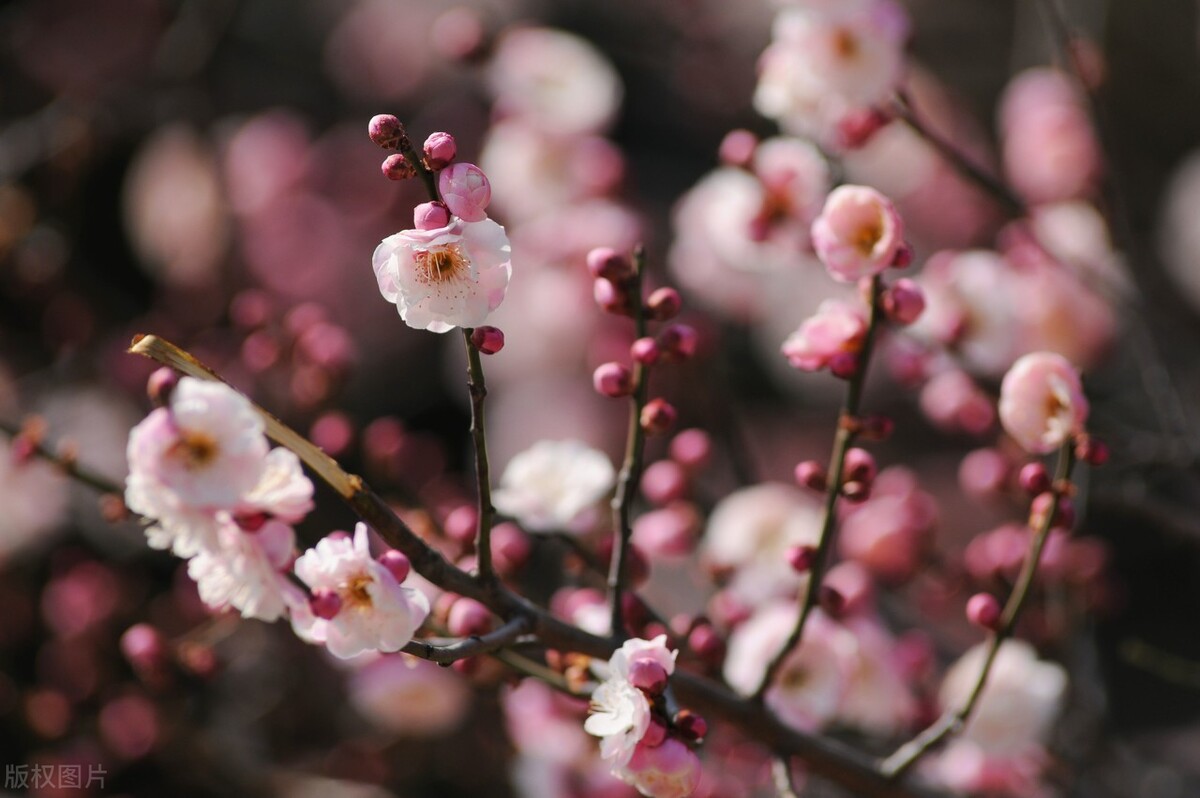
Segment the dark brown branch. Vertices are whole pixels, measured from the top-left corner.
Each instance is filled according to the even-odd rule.
[[[405,653],[446,666],[465,658],[492,653],[521,641],[522,636],[526,634],[530,625],[528,617],[517,616],[500,627],[484,635],[474,636],[449,644],[439,645],[426,640],[413,640],[402,648]]]
[[[477,562],[477,573],[486,583],[496,580],[493,568],[490,535],[495,511],[491,499],[490,472],[486,435],[484,402],[487,395],[487,388],[479,351],[471,339],[472,330],[463,328],[463,334],[468,362],[468,384],[471,401],[471,423],[470,430],[475,453],[475,469],[478,501],[477,510],[477,528],[475,541]]]

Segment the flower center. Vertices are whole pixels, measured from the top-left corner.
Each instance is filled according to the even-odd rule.
[[[834,34],[833,43],[833,47],[834,51],[839,58],[846,60],[850,60],[854,58],[858,55],[860,49],[858,39],[851,30],[845,28],[841,28]]]
[[[449,244],[415,253],[418,279],[425,284],[454,282],[465,278],[469,265],[469,261],[459,244]]]
[[[864,256],[870,256],[873,252],[875,247],[883,236],[883,226],[877,219],[872,221],[860,227],[853,239],[853,246]]]
[[[179,438],[171,447],[168,453],[169,456],[180,461],[186,470],[198,470],[210,464],[216,459],[218,452],[218,445],[215,439],[204,433],[192,431],[183,431]]]
[[[801,688],[808,681],[809,673],[806,668],[799,666],[795,666],[785,670],[779,680],[780,687],[790,690],[795,690]]]
[[[373,581],[368,574],[358,574],[350,579],[341,592],[345,604],[349,607],[359,609],[366,609],[371,607],[373,603],[368,588]]]

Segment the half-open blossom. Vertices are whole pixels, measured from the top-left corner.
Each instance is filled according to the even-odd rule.
[[[612,676],[628,680],[632,668],[636,663],[645,661],[653,663],[662,668],[667,676],[673,673],[678,652],[670,650],[666,647],[666,635],[660,635],[651,640],[637,639],[629,639],[610,657],[609,666]]]
[[[643,795],[652,798],[685,798],[693,793],[699,785],[701,774],[701,765],[698,757],[686,744],[674,737],[667,737],[657,747],[646,744],[638,745],[625,768],[617,774],[621,779],[634,787]]]
[[[263,423],[247,399],[225,384],[183,377],[171,394],[170,407],[157,409],[131,431],[126,453],[130,470],[126,485],[125,503],[133,511],[159,522],[148,530],[149,543],[156,548],[172,548],[177,555],[186,557],[216,545],[214,513],[232,509],[257,486],[267,468],[268,445],[263,432]]]
[[[491,198],[491,187],[487,177],[479,167],[469,163],[456,163],[441,171],[438,179],[439,193],[452,214],[470,222],[478,222],[487,219],[486,210]]]
[[[1063,356],[1047,352],[1035,352],[1019,358],[1002,381],[999,408],[1000,419],[1006,431],[1024,448],[1031,453],[1042,454],[1052,451],[1073,436],[1083,431],[1089,408],[1078,372]]]
[[[402,319],[411,327],[441,333],[455,328],[480,326],[504,299],[511,274],[510,247],[504,228],[489,219],[472,223],[454,217],[448,226],[433,230],[406,230],[384,239],[374,252],[373,266],[381,293],[386,300],[395,304]]]
[[[298,635],[304,639],[325,644],[334,656],[345,659],[370,650],[395,652],[409,642],[430,611],[428,599],[418,590],[401,586],[387,567],[370,556],[367,525],[358,523],[353,539],[346,536],[328,536],[296,560],[294,572],[314,593],[325,592],[336,594],[340,601],[337,611],[328,619],[318,617],[307,609],[307,603],[291,606],[292,623]]]
[[[812,233],[813,247],[832,276],[841,282],[854,282],[861,278],[875,275],[892,265],[904,243],[903,224],[898,212],[890,200],[875,189],[863,186],[843,185],[831,192],[820,215],[813,224]]]
[[[274,621],[284,613],[288,604],[287,594],[298,591],[285,575],[291,564],[294,551],[295,536],[291,527],[279,521],[267,521],[261,528],[251,534],[232,524],[223,524],[217,532],[217,548],[202,551],[191,558],[188,564],[188,574],[196,582],[201,599],[210,607],[218,609],[228,606],[240,611],[243,617]]]
[[[528,530],[534,532],[568,531],[583,532],[595,521],[595,506],[615,485],[615,472],[608,456],[576,440],[556,441],[543,440],[513,458],[504,470],[499,487],[493,494],[493,502],[497,510],[516,519]]]
[[[839,355],[858,355],[867,331],[867,322],[862,308],[852,303],[834,299],[823,301],[815,315],[805,320],[798,329],[789,336],[782,346],[781,351],[793,367],[805,371],[817,371],[829,366],[831,361]]]

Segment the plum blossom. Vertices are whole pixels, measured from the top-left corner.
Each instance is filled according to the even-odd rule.
[[[386,300],[395,304],[401,317],[410,327],[443,333],[457,327],[474,327],[482,324],[503,301],[511,275],[510,244],[503,227],[488,219],[472,223],[453,216],[447,226],[432,230],[404,230],[383,240],[373,253],[373,265],[380,292]]]
[[[603,759],[618,768],[628,764],[638,743],[646,733],[651,721],[651,709],[646,695],[624,678],[611,678],[601,683],[592,693],[589,714],[584,726],[585,732],[602,738],[600,752]]]
[[[553,441],[543,440],[515,456],[504,469],[499,488],[493,493],[493,502],[497,510],[516,519],[530,532],[567,531],[577,533],[585,532],[595,520],[594,507],[615,485],[615,472],[608,456],[576,440]]]
[[[816,314],[805,320],[798,329],[789,336],[782,346],[781,351],[793,367],[805,371],[817,371],[829,366],[832,360],[839,355],[856,356],[860,350],[867,331],[867,323],[863,308],[853,303],[831,299],[823,302],[819,307]]]
[[[294,629],[302,639],[325,644],[331,653],[345,660],[365,651],[396,652],[410,641],[430,610],[428,598],[418,590],[401,586],[388,568],[370,556],[367,525],[358,523],[353,539],[343,536],[328,536],[296,560],[293,572],[315,593],[321,591],[338,596],[338,610],[328,619],[316,616],[306,602],[293,604],[290,612]]]
[[[380,656],[355,669],[348,680],[348,695],[351,702],[360,713],[377,726],[391,732],[417,738],[439,737],[452,731],[461,723],[471,706],[473,696],[467,682],[452,670],[440,667],[431,662],[404,656]]]
[[[734,573],[728,587],[732,595],[752,606],[781,593],[792,593],[803,578],[788,565],[785,552],[794,545],[816,545],[820,526],[820,509],[815,499],[794,487],[780,483],[766,483],[734,491],[719,502],[710,515],[704,540],[704,552],[709,563],[719,569],[732,569]]]
[[[839,126],[849,117],[884,102],[899,83],[904,69],[903,45],[908,33],[908,21],[904,10],[891,0],[855,0],[851,2],[793,5],[786,6],[775,19],[771,43],[764,52],[759,63],[759,80],[753,99],[757,111],[777,121],[786,131],[811,138],[827,145],[836,145]]]
[[[820,215],[813,224],[812,232],[813,246],[833,278],[843,282],[854,282],[861,278],[876,275],[891,265],[904,244],[903,222],[889,199],[874,189],[864,186],[842,185],[831,192]]]
[[[224,384],[183,377],[171,394],[169,407],[156,409],[131,431],[127,451],[130,473],[127,479],[125,501],[130,510],[157,521],[147,532],[151,547],[172,549],[178,556],[188,557],[204,549],[217,547],[215,512],[232,510],[257,487],[267,469],[268,445],[263,432],[263,423],[247,399]]]
[[[1026,642],[1009,639],[1001,645],[978,703],[963,730],[937,758],[933,766],[934,775],[953,789],[974,792],[984,790],[1019,795],[1036,794],[1036,778],[1045,760],[1044,744],[1061,709],[1068,682],[1066,671],[1056,663],[1039,660],[1036,651]],[[960,706],[973,687],[984,662],[987,644],[983,643],[970,650],[949,669],[939,692],[939,703],[947,712]]]
[[[200,551],[188,561],[188,574],[196,582],[201,599],[212,608],[232,607],[240,611],[243,617],[272,621],[284,614],[291,598],[297,598],[298,590],[285,576],[294,555],[295,535],[291,527],[279,521],[270,520],[254,533],[244,531],[233,524],[223,524],[217,531],[218,548]]]
[[[676,738],[668,737],[660,745],[654,746],[639,743],[625,768],[617,774],[624,781],[633,786],[643,795],[653,798],[685,798],[695,791],[701,779],[701,766],[698,757],[688,746]]]
[[[1001,385],[999,415],[1005,430],[1026,450],[1035,454],[1046,454],[1083,431],[1089,408],[1077,370],[1063,356],[1047,352],[1036,352],[1021,357],[1007,373]]]
[[[765,703],[783,723],[795,729],[809,731],[822,727],[834,719],[842,706],[850,681],[850,675],[856,671],[857,644],[854,636],[817,609],[807,622],[802,643],[785,658],[773,683],[764,694]],[[798,608],[793,600],[779,600],[764,606],[750,619],[736,628],[730,639],[724,670],[725,680],[742,695],[751,695],[757,690],[765,675],[767,665],[783,646],[797,619]]]

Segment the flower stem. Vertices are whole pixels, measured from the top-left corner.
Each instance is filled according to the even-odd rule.
[[[646,402],[648,390],[648,368],[640,362],[635,362],[633,374],[634,389],[629,399],[630,413],[624,461],[618,478],[617,489],[611,503],[613,530],[613,550],[608,578],[611,618],[611,634],[619,640],[625,636],[624,610],[622,598],[628,576],[626,564],[632,531],[631,516],[633,497],[642,472],[645,435],[641,425],[641,415]],[[647,324],[642,298],[642,288],[645,259],[644,249],[639,245],[633,253],[634,274],[630,291],[634,305],[633,309],[636,337],[640,339],[646,335]]]
[[[478,498],[477,529],[475,542],[477,562],[477,575],[487,582],[494,580],[495,574],[493,569],[490,536],[494,514],[491,498],[489,461],[487,449],[484,402],[487,394],[486,384],[479,351],[472,341],[470,329],[462,329],[468,360],[468,384],[472,408],[470,429],[475,452],[475,468]]]
[[[856,373],[850,378],[833,445],[818,543],[809,574],[800,596],[800,611],[795,625],[783,646],[769,663],[754,696],[757,701],[761,700],[787,657],[801,642],[805,626],[816,605],[834,535],[837,501],[841,492],[846,454],[858,433],[858,414],[869,363],[882,313],[880,308],[881,278],[876,276],[871,279],[867,327]]]
[[[59,469],[65,474],[79,482],[87,485],[104,494],[110,494],[119,497],[123,496],[124,491],[122,487],[106,477],[79,464],[73,453],[64,450],[63,446],[51,447],[42,442],[39,435],[31,438],[34,453]],[[0,431],[15,440],[25,431],[22,427],[5,421],[0,421]]]
[[[900,777],[923,756],[952,734],[956,733],[964,727],[978,703],[1001,645],[1012,634],[1032,586],[1043,549],[1051,531],[1061,500],[1067,489],[1074,461],[1074,440],[1068,439],[1059,450],[1051,504],[1035,534],[1018,579],[1004,608],[998,628],[991,635],[987,652],[978,677],[967,698],[957,710],[947,713],[882,762],[883,773],[890,778]]]

